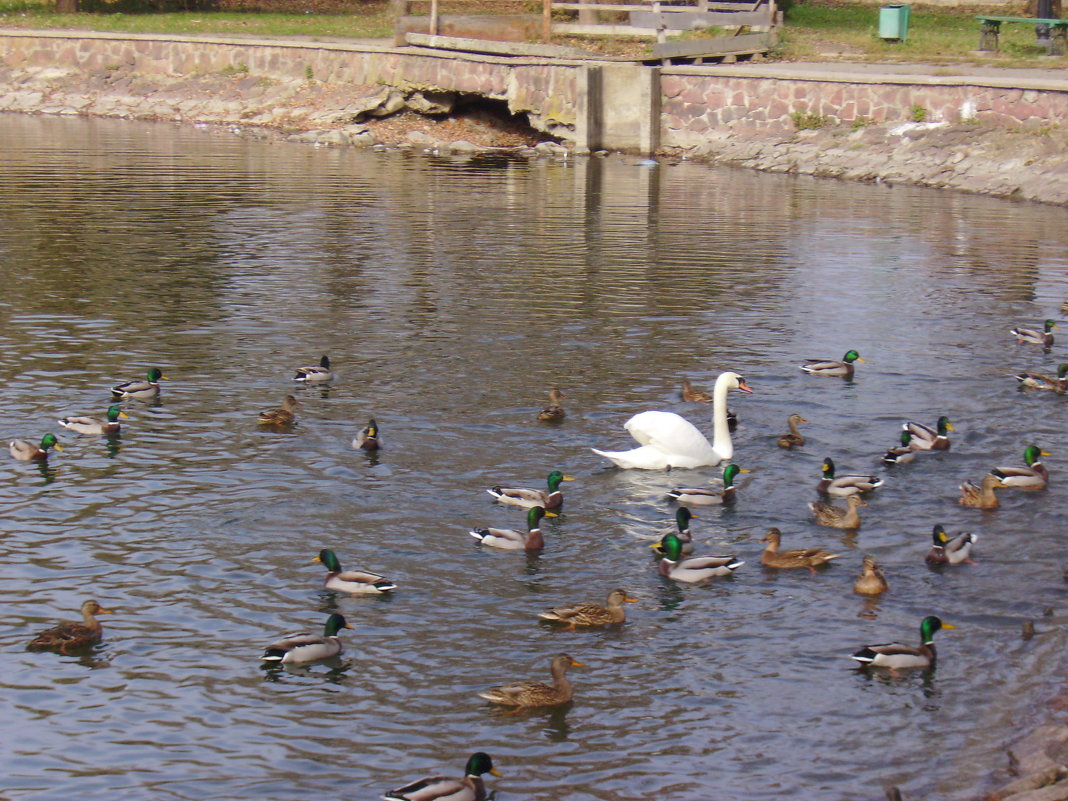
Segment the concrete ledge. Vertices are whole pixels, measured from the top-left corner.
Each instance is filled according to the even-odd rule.
[[[512,56],[573,59],[588,59],[599,60],[599,56],[574,48],[544,44],[476,39],[409,32],[405,37],[407,43],[415,46],[469,52]]]
[[[976,69],[956,75],[940,74],[944,68],[936,68],[929,65],[889,65],[845,63],[817,64],[763,63],[759,64],[701,65],[684,65],[663,68],[664,74],[701,76],[712,74],[724,77],[749,78],[851,84],[869,84],[980,87],[1068,92],[1068,78],[1057,77],[1061,71],[1043,70]]]

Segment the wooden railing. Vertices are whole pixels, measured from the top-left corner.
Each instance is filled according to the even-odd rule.
[[[554,34],[597,36],[624,36],[653,38],[662,43],[667,36],[682,31],[716,27],[735,28],[751,27],[769,29],[774,27],[776,20],[774,0],[630,0],[599,2],[592,0],[542,0],[541,24],[543,40],[549,42]],[[406,15],[426,9],[429,17],[429,34],[438,35],[441,0],[393,0],[395,14]],[[472,9],[486,10],[487,0],[446,0],[450,8],[470,5]]]
[[[654,37],[662,43],[668,34],[689,30],[701,30],[714,27],[738,28],[743,27],[774,27],[774,3],[764,0],[657,0],[600,3],[569,0],[546,0],[554,11],[575,12],[578,18],[576,22],[564,22],[554,17],[550,28],[553,33],[592,35]],[[610,22],[603,19],[606,15],[615,16]],[[626,15],[625,23],[618,18]]]

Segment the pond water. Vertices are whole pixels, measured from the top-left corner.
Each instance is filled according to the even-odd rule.
[[[999,779],[1007,740],[1025,728],[1063,676],[1065,398],[1020,391],[1012,374],[1027,368],[1054,372],[1065,351],[1016,344],[1008,329],[1056,316],[1068,293],[1065,210],[928,191],[677,165],[650,168],[627,156],[573,163],[438,159],[416,154],[326,149],[249,140],[218,130],[125,122],[0,116],[1,431],[7,439],[56,432],[65,447],[44,465],[0,459],[0,742],[0,786],[6,799],[96,798],[256,801],[317,797],[368,799],[426,773],[460,774],[470,752],[489,751],[503,778],[486,777],[498,800],[883,798],[885,785],[899,785],[907,798],[973,799]],[[709,407],[680,401],[682,377],[707,390],[724,369],[742,372],[754,393],[733,396],[735,462],[750,470],[734,507],[699,510],[693,528],[699,553],[734,553],[747,562],[732,578],[688,586],[658,578],[648,544],[672,527],[671,486],[714,483],[722,470],[619,471],[589,449],[631,447],[622,423],[641,409],[675,410],[710,432]],[[538,557],[479,548],[468,528],[521,525],[523,512],[496,504],[484,489],[499,484],[539,485],[553,468],[570,473],[563,515],[545,523],[547,545]],[[956,486],[998,464],[1017,464],[1030,441],[1051,452],[1052,486],[1038,494],[1004,493],[997,512],[960,508]],[[826,455],[843,471],[883,474],[856,534],[817,526],[807,510]],[[575,703],[561,710],[502,715],[476,693],[515,678],[548,679],[548,657],[563,650],[574,656]],[[856,672],[848,655],[866,643],[917,639],[920,619],[930,613],[958,626],[938,634],[938,669],[896,677]],[[258,656],[279,633],[320,628],[333,610],[351,621],[342,658],[305,669],[264,671]],[[130,418],[114,441],[59,430],[57,417],[106,411],[111,386],[156,366],[169,376],[158,403],[124,402]],[[26,652],[31,635],[57,620],[72,619],[88,596],[110,608],[103,642],[86,656]],[[620,628],[562,633],[537,624],[536,612],[568,601],[601,600],[616,585],[639,597]],[[931,424],[945,413],[955,426],[952,450],[889,469],[878,462],[908,419]],[[400,585],[392,598],[353,598],[324,591],[317,552],[333,547],[344,566],[375,569]],[[844,555],[820,574],[763,570],[760,539],[772,524],[784,530],[784,546],[821,545]],[[974,565],[933,572],[924,565],[932,524],[979,533]],[[796,367],[805,357],[838,357],[855,347],[865,359],[853,381],[806,376]],[[865,552],[883,565],[892,589],[873,603],[850,591]],[[302,403],[292,432],[261,431],[255,415],[293,392]],[[339,377],[327,387],[293,385],[292,372],[328,353]],[[792,411],[808,418],[806,446],[787,453],[774,445]],[[554,427],[534,422],[553,385],[566,393],[567,420]],[[379,421],[385,448],[371,457],[349,443],[370,416]],[[1039,636],[1022,639],[1022,621],[1035,620]]]

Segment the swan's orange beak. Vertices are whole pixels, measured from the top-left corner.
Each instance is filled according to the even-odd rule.
[[[744,379],[739,378],[738,383],[738,389],[748,393],[752,393],[752,390],[749,388]]]

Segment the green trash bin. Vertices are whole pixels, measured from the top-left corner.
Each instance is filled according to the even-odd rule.
[[[906,41],[908,32],[910,11],[910,6],[906,4],[893,4],[884,6],[880,9],[879,24],[879,38],[886,40]]]

